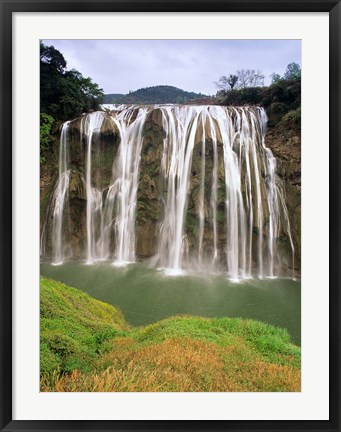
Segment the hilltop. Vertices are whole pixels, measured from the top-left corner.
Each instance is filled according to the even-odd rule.
[[[184,103],[191,100],[200,99],[207,97],[206,95],[199,93],[185,91],[176,87],[164,85],[142,88],[127,94],[110,94],[104,95],[104,99],[103,103],[108,104],[154,104],[177,103]]]

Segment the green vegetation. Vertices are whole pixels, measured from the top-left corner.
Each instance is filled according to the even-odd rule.
[[[284,126],[285,127],[290,128],[295,130],[300,129],[301,121],[301,109],[300,107],[295,110],[292,110],[286,113],[281,120],[280,124]]]
[[[301,68],[298,63],[293,62],[289,64],[288,65],[286,71],[283,76],[283,79],[288,80],[300,80],[301,78]]]
[[[57,130],[53,131],[54,124],[58,125],[62,121],[68,120],[78,116],[84,112],[91,110],[98,110],[103,98],[103,91],[97,84],[93,83],[90,77],[86,78],[78,71],[74,69],[67,70],[67,63],[62,54],[52,46],[46,46],[41,41],[40,46],[40,153],[40,157],[41,163],[45,163],[48,155],[51,149],[51,134]]]
[[[237,90],[232,90],[225,92],[220,91],[218,97],[219,104],[232,106],[255,105],[261,106],[265,108],[269,119],[268,126],[273,127],[281,121],[285,115],[292,111],[300,110],[301,100],[301,80],[286,80],[282,79],[267,87],[250,87]],[[296,127],[300,128],[300,121],[295,123]]]
[[[118,310],[107,304],[96,300],[78,290],[48,279],[41,278],[40,305],[41,331],[41,374],[58,369],[63,372],[68,372],[77,368],[84,371],[92,370],[95,364],[99,353],[105,351],[107,340],[125,331],[127,326],[122,315]]]
[[[287,331],[260,322],[235,318],[219,318],[209,319],[187,316],[169,318],[142,328],[131,328],[124,320],[121,313],[114,307],[96,300],[78,290],[45,278],[41,278],[41,391],[300,391],[300,349],[291,343]]]
[[[301,104],[301,69],[299,65],[293,62],[288,65],[283,77],[275,73],[271,75],[272,79],[272,83],[269,87],[263,86],[263,81],[264,77],[260,71],[248,70],[237,71],[236,75],[222,76],[216,84],[219,90],[217,94],[218,103],[222,105],[236,106],[251,105],[257,105],[265,108],[269,119],[268,126],[273,127],[281,122],[285,126],[289,126],[299,133],[301,116],[300,108]]]
[[[40,160],[41,162],[45,162],[45,156],[44,156],[46,152],[49,149],[51,140],[50,135],[52,126],[54,122],[54,118],[51,116],[45,113],[41,113],[40,116]]]
[[[109,94],[104,96],[104,103],[115,104],[151,104],[174,103],[184,103],[191,100],[204,98],[206,96],[200,93],[188,92],[172,86],[160,85],[161,86],[156,86],[139,89],[126,95],[116,94]]]
[[[92,82],[92,79],[83,77],[81,73],[75,69],[67,70],[67,62],[61,53],[52,46],[47,46],[40,42],[40,94],[41,112],[44,112],[58,120],[66,120],[71,119],[91,109],[97,110],[103,99],[103,91],[97,84]]]

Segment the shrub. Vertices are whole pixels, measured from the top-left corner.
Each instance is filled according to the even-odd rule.
[[[54,123],[54,118],[50,115],[46,113],[41,113],[40,116],[40,159],[42,163],[45,162],[45,152],[49,150],[50,146],[50,135],[53,123]]]

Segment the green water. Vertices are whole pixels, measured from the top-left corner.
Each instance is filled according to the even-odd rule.
[[[187,314],[208,317],[238,317],[255,319],[288,329],[294,342],[300,345],[301,298],[300,281],[285,279],[251,280],[237,283],[232,283],[222,276],[195,276],[167,277],[157,270],[148,268],[140,264],[133,265],[123,268],[117,268],[109,264],[86,265],[82,263],[71,262],[60,266],[53,266],[41,263],[41,274],[82,290],[95,298],[119,307],[124,314],[127,321],[136,326],[148,324],[169,316],[181,314]]]

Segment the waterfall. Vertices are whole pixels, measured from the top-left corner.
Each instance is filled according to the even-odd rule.
[[[198,262],[201,267],[203,260],[203,241],[204,235],[205,213],[205,165],[206,167],[205,160],[206,160],[205,155],[206,148],[205,143],[205,127],[206,117],[204,113],[202,116],[202,125],[201,123],[202,131],[202,143],[201,156],[202,154],[201,163],[201,178],[200,182],[199,205],[199,209],[198,213],[199,221],[199,234],[198,257]]]
[[[96,234],[96,226],[102,218],[102,214],[103,198],[102,191],[92,185],[92,143],[94,134],[98,134],[100,132],[105,116],[103,112],[95,112],[97,113],[92,113],[81,119],[81,134],[85,132],[87,144],[86,149],[86,195],[87,199],[86,204],[86,213],[87,245],[87,263],[92,263],[97,260],[103,258],[100,254],[98,246],[98,240]],[[84,121],[86,125],[82,125]]]
[[[227,268],[229,276],[233,279],[237,279],[245,276],[245,263],[246,223],[244,205],[242,196],[241,181],[241,168],[238,153],[234,150],[235,130],[235,125],[231,116],[233,112],[224,116],[221,110],[214,109],[214,114],[218,122],[221,131],[226,128],[227,133],[222,135],[224,154],[225,179],[226,195],[227,237],[226,253],[227,255]]]
[[[54,254],[52,264],[57,265],[62,264],[65,258],[64,255],[63,230],[64,211],[65,201],[67,200],[70,177],[70,170],[68,166],[68,157],[67,136],[68,128],[70,121],[63,123],[60,140],[59,159],[59,175],[53,198],[54,207],[53,208],[53,234],[52,238]]]
[[[275,277],[281,274],[283,259],[278,248],[278,237],[286,236],[292,252],[292,267],[294,268],[294,247],[283,185],[276,173],[276,160],[271,151],[265,144],[267,117],[263,108],[255,107],[191,106],[170,105],[150,106],[121,106],[107,106],[107,112],[97,112],[83,115],[79,122],[80,140],[85,146],[84,173],[86,236],[84,256],[88,264],[107,259],[117,266],[122,266],[136,261],[136,212],[139,194],[140,162],[143,154],[146,123],[159,116],[158,125],[162,131],[161,138],[151,143],[151,154],[161,154],[152,173],[159,195],[160,220],[154,224],[156,241],[154,264],[168,275],[179,275],[191,269],[225,273],[231,281],[254,277]],[[52,202],[53,214],[52,240],[53,264],[59,264],[65,260],[64,251],[65,204],[68,199],[70,178],[73,167],[68,165],[68,130],[74,123],[66,122],[63,126],[60,140],[59,175]],[[105,157],[111,165],[111,178],[106,174],[106,181],[98,180],[101,175],[101,155],[107,145]],[[154,220],[154,215],[150,213],[146,217]],[[109,132],[103,141],[104,130]]]
[[[86,212],[87,242],[87,264],[114,258],[114,264],[118,266],[124,265],[135,261],[135,216],[140,154],[143,139],[142,132],[148,109],[126,109],[121,106],[122,110],[115,110],[111,116],[111,120],[117,127],[120,137],[120,143],[117,156],[113,162],[111,183],[108,188],[102,189],[92,184],[92,161],[93,157],[92,144],[95,137],[99,135],[104,121],[108,118],[104,112],[91,113],[81,119],[81,132],[86,134],[86,195],[87,199]],[[112,233],[115,235],[115,250],[113,255],[110,250]]]
[[[116,246],[115,265],[121,266],[135,261],[135,221],[136,201],[138,182],[140,156],[143,139],[142,133],[147,114],[147,109],[141,108],[136,111],[125,109],[117,114],[113,119],[119,130],[121,141],[118,155],[114,164],[112,182],[109,188],[106,200],[104,217],[102,225],[102,249],[105,256],[109,254],[109,245],[107,240],[110,230],[112,222],[112,212],[116,200],[118,210],[115,222]],[[134,114],[136,114],[136,118],[132,119]]]
[[[218,136],[223,148],[224,177],[226,192],[225,201],[226,233],[225,256],[226,264],[220,263],[220,267],[224,269],[232,281],[250,277],[256,271],[259,278],[274,276],[275,259],[278,260],[276,241],[280,231],[280,202],[285,221],[286,230],[294,257],[294,250],[285,202],[275,174],[276,163],[270,149],[266,148],[264,140],[267,120],[265,112],[262,108],[229,108],[217,106],[202,107],[162,107],[165,134],[162,163],[163,175],[168,185],[163,221],[160,230],[158,256],[158,264],[169,274],[181,274],[188,263],[183,258],[188,242],[184,224],[189,190],[191,163],[196,134],[201,133],[202,158],[198,218],[199,231],[198,248],[198,263],[203,263],[205,210],[204,206],[205,172],[205,151],[207,138],[211,139],[213,150],[213,159],[211,196],[210,201],[213,239],[210,271],[214,271],[219,258],[217,208],[218,160]],[[253,243],[258,251],[254,258]],[[266,237],[267,249],[263,246]]]
[[[213,163],[212,178],[211,201],[212,216],[213,234],[213,247],[212,262],[211,260],[212,266],[213,271],[218,258],[217,237],[218,237],[217,232],[217,192],[218,170],[218,161],[217,140],[216,131],[214,126],[213,121],[211,116],[209,116],[210,131],[212,139],[213,151]]]
[[[182,258],[187,241],[184,235],[184,223],[186,208],[188,189],[189,175],[191,166],[192,156],[197,128],[200,108],[190,107],[161,107],[163,118],[163,127],[166,133],[164,141],[164,148],[162,160],[163,174],[168,183],[167,195],[163,221],[160,232],[159,255],[159,261],[160,267],[165,268],[171,274],[175,274],[182,273]]]

